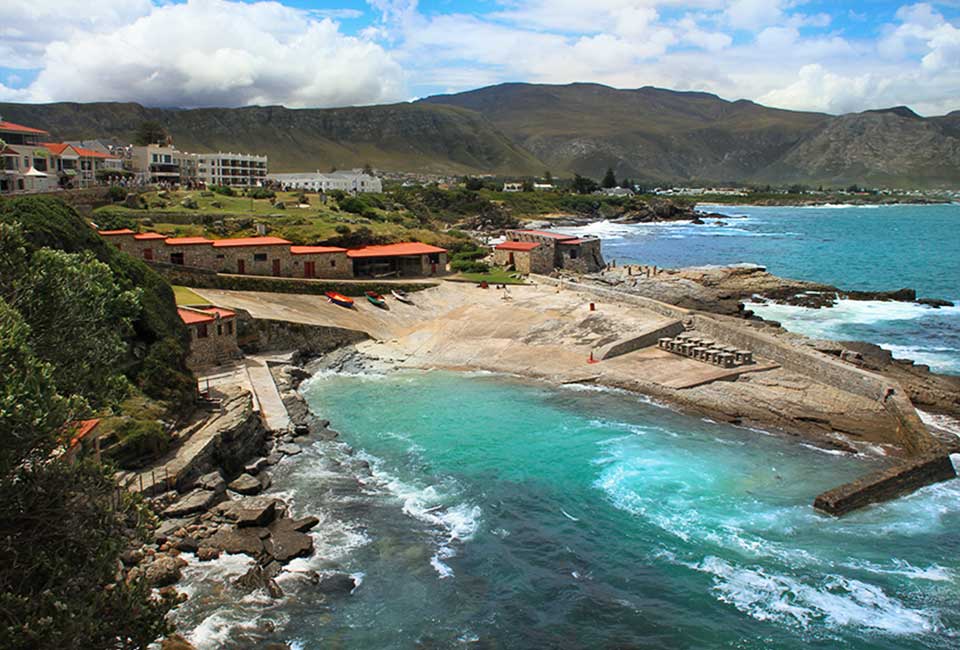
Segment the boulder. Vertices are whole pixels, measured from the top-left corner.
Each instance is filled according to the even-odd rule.
[[[165,509],[161,515],[165,518],[177,518],[207,510],[222,500],[222,493],[201,489],[196,489],[187,493]]]
[[[192,196],[188,196],[180,201],[181,207],[188,209],[194,210],[200,208],[197,202]]]
[[[260,473],[268,464],[266,458],[260,458],[255,461],[248,464],[244,467],[244,472],[251,475],[256,475]]]
[[[143,574],[147,582],[153,587],[163,587],[173,584],[179,580],[181,576],[181,568],[187,564],[183,559],[166,555],[159,555],[144,569]]]
[[[283,454],[291,456],[299,454],[302,452],[302,448],[299,445],[291,443],[285,443],[278,446],[278,450]]]
[[[237,528],[235,529],[222,529],[206,540],[205,544],[227,553],[243,553],[255,558],[260,556],[264,551],[264,544],[261,536],[262,528]]]
[[[285,563],[297,557],[309,556],[313,551],[313,538],[306,534],[298,531],[292,525],[294,520],[288,519],[279,519],[269,526],[270,537],[264,542],[265,551],[281,564]]]
[[[245,574],[236,580],[234,584],[242,589],[251,590],[264,588],[271,597],[275,599],[282,598],[284,594],[282,590],[268,571],[265,571],[260,565],[255,565]]]
[[[144,554],[142,550],[138,549],[129,549],[121,553],[120,558],[121,561],[125,566],[130,567],[137,565],[143,560]]]
[[[259,479],[262,489],[267,490],[272,484],[272,478],[270,474],[266,472],[262,472],[257,478]]]
[[[226,483],[218,471],[214,471],[200,477],[197,481],[195,487],[216,492],[224,492],[226,488]]]
[[[220,557],[221,551],[217,548],[210,546],[203,546],[198,549],[196,556],[197,555],[198,560],[203,561],[211,561]]]
[[[182,552],[196,553],[199,549],[199,542],[194,537],[188,536],[175,543],[173,547]]]
[[[138,209],[141,207],[140,198],[138,194],[132,193],[128,193],[125,198],[124,203],[125,207],[132,209]]]
[[[161,644],[161,650],[196,650],[194,646],[191,644],[183,637],[178,634],[175,634],[164,639]]]
[[[229,483],[229,489],[244,495],[255,495],[262,491],[264,487],[259,478],[244,473]]]
[[[268,525],[276,518],[278,499],[269,497],[250,497],[228,501],[219,505],[216,512],[225,519],[234,523],[239,527],[260,527]]]
[[[289,521],[290,528],[298,532],[305,533],[312,529],[319,524],[319,519],[314,516],[307,516],[299,519],[281,520],[284,521]]]
[[[264,460],[266,465],[276,465],[283,459],[283,454],[275,452],[268,455]]]
[[[351,593],[356,586],[356,580],[351,576],[344,573],[336,573],[321,577],[316,588],[325,593]]]
[[[300,437],[305,436],[310,434],[310,427],[305,424],[298,424],[294,426],[293,437]]]

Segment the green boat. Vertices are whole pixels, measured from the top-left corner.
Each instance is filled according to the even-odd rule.
[[[383,309],[387,309],[387,304],[383,296],[377,293],[369,290],[366,294],[367,300],[372,304],[378,307]]]

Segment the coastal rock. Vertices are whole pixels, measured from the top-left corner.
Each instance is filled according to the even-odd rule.
[[[211,561],[220,557],[221,551],[217,548],[210,546],[201,546],[196,553],[198,560],[203,561]]]
[[[200,477],[197,481],[195,487],[220,493],[226,490],[226,483],[221,475],[218,471],[214,471]]]
[[[295,529],[296,520],[286,519],[281,519],[272,523],[269,528],[270,532],[270,537],[264,544],[266,552],[278,562],[283,564],[297,557],[309,556],[313,550],[313,538]]]
[[[930,298],[921,298],[916,301],[917,303],[935,308],[948,307],[952,307],[956,305],[952,301],[940,299]]]
[[[199,549],[199,541],[190,536],[187,536],[175,543],[174,547],[178,550],[182,552],[196,553]]]
[[[181,578],[181,568],[187,564],[183,559],[166,555],[158,555],[151,563],[147,565],[143,571],[143,575],[147,582],[153,587],[162,587],[174,584]]]
[[[235,529],[222,529],[206,540],[206,544],[227,553],[243,553],[255,558],[260,556],[264,551],[264,543],[261,538],[262,528],[237,528]]]
[[[278,451],[286,455],[291,456],[300,454],[302,452],[302,448],[299,445],[291,443],[285,443],[278,446]]]
[[[201,489],[196,489],[183,496],[164,510],[162,516],[166,518],[177,518],[207,510],[217,503],[222,498],[222,494],[212,491]]]
[[[234,584],[242,589],[251,591],[262,588],[274,599],[282,598],[284,594],[282,590],[269,572],[265,570],[259,565],[255,565],[248,570],[244,575],[235,580]]]
[[[265,457],[264,461],[266,465],[270,466],[278,464],[282,460],[283,456],[282,454],[275,452]]]
[[[164,639],[161,644],[161,650],[196,650],[194,646],[191,644],[183,637],[178,634],[176,634]]]
[[[321,577],[317,585],[318,590],[324,593],[335,594],[335,593],[348,594],[356,588],[356,580],[351,576],[344,573],[336,573]]]
[[[255,495],[262,491],[263,486],[260,479],[245,473],[230,482],[228,486],[230,490],[246,495]]]
[[[298,532],[305,533],[312,529],[319,524],[319,519],[314,516],[307,516],[302,518],[288,520],[290,528]]]
[[[260,458],[248,464],[244,467],[244,471],[246,474],[255,475],[259,474],[268,464],[266,458]]]
[[[250,498],[236,499],[220,504],[215,512],[226,520],[236,524],[239,528],[248,527],[261,527],[267,525],[276,519],[278,499],[270,497],[248,497]]]

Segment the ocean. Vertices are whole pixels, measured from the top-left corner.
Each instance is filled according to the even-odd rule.
[[[188,566],[191,598],[178,615],[200,650],[232,645],[246,633],[303,648],[868,648],[872,649],[957,648],[960,638],[960,480],[929,487],[905,499],[860,511],[839,520],[816,514],[809,504],[817,493],[878,466],[876,458],[846,456],[815,449],[790,438],[689,417],[631,394],[578,387],[555,387],[496,375],[405,371],[386,376],[323,375],[309,381],[303,391],[312,409],[330,419],[356,451],[350,458],[323,441],[277,467],[273,489],[294,503],[294,512],[320,515],[315,557],[295,561],[294,570],[337,570],[353,574],[360,583],[352,594],[326,599],[312,584],[291,574],[280,580],[287,597],[277,602],[259,592],[245,596],[227,583],[201,581],[202,576],[242,574],[246,559],[233,557]],[[373,474],[354,489],[331,488],[332,467],[359,460],[370,462]]]
[[[634,394],[579,386],[560,387],[493,374],[402,371],[388,375],[318,374],[301,388],[312,409],[342,433],[342,443],[317,441],[275,468],[271,492],[292,502],[294,514],[317,514],[314,557],[295,560],[279,581],[287,596],[276,602],[261,592],[243,594],[229,580],[247,570],[248,558],[228,555],[212,563],[190,562],[185,583],[190,599],[175,615],[178,623],[200,650],[281,642],[292,648],[527,648],[946,649],[960,646],[960,480],[927,487],[906,498],[833,519],[812,511],[815,494],[879,467],[877,454],[851,456],[817,449],[790,437],[693,418]],[[710,208],[737,216],[721,225],[664,224],[627,226],[603,223],[575,230],[603,235],[606,258],[669,266],[754,262],[779,275],[823,281],[851,289],[916,288],[921,295],[960,300],[960,206],[885,208]],[[897,303],[842,303],[833,309],[764,308],[787,327],[820,336],[874,340],[943,371],[960,372],[960,313]],[[340,571],[353,575],[358,585],[351,595],[325,596],[298,571]],[[366,463],[373,473],[356,481],[350,472]]]
[[[936,309],[907,303],[842,300],[834,309],[814,309],[775,305],[748,305],[760,316],[781,322],[786,328],[809,336],[839,340],[864,340],[884,346],[896,356],[927,364],[935,371],[960,375],[960,204],[929,205],[786,207],[763,207],[700,205],[701,210],[727,215],[725,219],[707,219],[704,226],[685,222],[629,225],[600,222],[585,227],[564,229],[574,234],[601,235],[605,259],[669,267],[755,263],[778,276],[826,283],[848,290],[892,290],[906,287],[915,289],[919,296],[953,301],[959,306]]]

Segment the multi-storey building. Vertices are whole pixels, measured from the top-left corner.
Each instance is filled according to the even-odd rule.
[[[198,175],[200,180],[209,185],[216,185],[250,187],[262,186],[266,180],[268,168],[268,156],[249,154],[219,152],[208,154],[197,154],[198,162]]]
[[[365,173],[361,170],[351,170],[326,173],[314,172],[308,172],[268,174],[267,179],[275,183],[285,190],[302,190],[316,192],[328,192],[337,190],[352,194],[363,193],[382,193],[382,183],[379,178]]]
[[[43,130],[0,120],[0,194],[39,192],[55,190],[58,186],[58,178],[55,172],[54,154],[44,147],[42,142],[49,138],[49,133]]]
[[[198,159],[196,154],[179,151],[172,145],[151,144],[144,146],[133,146],[131,156],[131,166],[141,182],[155,184],[184,185],[198,181]]]

